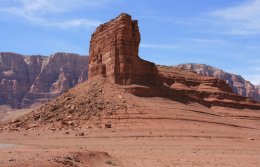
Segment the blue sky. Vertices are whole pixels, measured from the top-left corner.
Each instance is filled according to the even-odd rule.
[[[91,35],[99,24],[106,22],[123,12],[129,13],[134,19],[138,19],[142,38],[140,49],[140,56],[145,59],[152,61],[158,64],[173,65],[183,63],[203,63],[217,67],[229,72],[241,75],[255,84],[260,84],[260,0],[162,0],[55,0],[0,0],[0,37],[1,35],[0,48],[0,52],[15,52],[25,54],[36,54],[49,55],[58,51],[78,53],[84,55],[88,54],[89,43]]]

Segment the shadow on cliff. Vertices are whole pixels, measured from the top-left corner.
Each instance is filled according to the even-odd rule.
[[[127,85],[123,85],[121,86],[126,92],[134,95],[140,97],[154,97],[165,98],[179,102],[187,105],[193,102],[195,102],[208,107],[212,105],[207,102],[202,100],[196,92],[191,90],[179,90],[172,88],[168,85],[166,84],[165,80],[167,80],[167,78],[159,73],[159,71],[154,63],[141,59],[140,60],[142,62],[144,62],[148,63],[153,66],[152,70],[145,74],[144,76],[143,74],[139,76],[135,74],[135,79],[132,83],[132,84]],[[173,84],[177,81],[174,80],[170,80],[171,84]]]

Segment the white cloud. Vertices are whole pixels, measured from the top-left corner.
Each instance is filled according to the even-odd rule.
[[[81,18],[65,19],[61,19],[57,18],[57,14],[62,14],[83,8],[98,6],[104,4],[110,0],[97,0],[99,1],[91,0],[10,0],[9,5],[3,5],[3,7],[0,7],[0,12],[6,14],[17,16],[33,24],[49,27],[64,28],[83,27],[87,27],[96,26],[100,24],[100,22],[96,20]],[[7,4],[5,0],[2,0],[2,2],[0,0],[0,5],[3,3]]]
[[[101,24],[101,22],[95,20],[85,19],[70,19],[72,20],[60,21],[54,22],[50,24],[51,23],[47,23],[44,25],[49,26],[56,27],[65,28],[82,27],[97,26]]]
[[[208,46],[228,46],[229,44],[227,41],[219,39],[195,38],[186,38],[188,39],[183,38],[178,40],[178,44],[171,44],[153,43],[141,43],[140,46],[142,48],[159,49],[167,49],[171,50],[174,49],[178,49],[193,48],[195,45],[197,49],[198,47],[198,45],[203,47]]]
[[[260,67],[258,66],[253,66],[249,67],[249,70],[256,71],[254,72],[260,73]]]
[[[222,45],[226,46],[228,43],[229,42],[219,39],[207,39],[203,38],[205,39],[201,38],[202,39],[198,38],[192,38],[194,39],[189,39],[192,43],[196,43],[204,45]]]
[[[252,84],[256,85],[260,85],[260,75],[256,75],[258,74],[254,75],[245,75],[246,80],[249,80]]]
[[[76,19],[64,20],[60,20],[52,21],[39,18],[30,18],[31,23],[32,23],[43,26],[48,27],[52,27],[56,28],[65,29],[77,27],[88,27],[97,26],[101,24],[99,21],[86,19]]]
[[[226,33],[234,35],[260,35],[260,0],[247,0],[243,3],[232,7],[216,10],[208,14],[212,17],[214,17],[214,23],[224,27],[224,33]]]
[[[44,14],[49,13],[56,13],[65,12],[69,10],[81,7],[89,7],[98,6],[106,3],[109,0],[11,0],[12,8],[22,11],[28,14],[30,14],[35,13],[33,14],[39,13],[37,14],[42,13]]]
[[[145,48],[160,49],[175,49],[181,47],[178,45],[171,44],[173,45],[169,44],[141,44],[140,46],[141,48]]]

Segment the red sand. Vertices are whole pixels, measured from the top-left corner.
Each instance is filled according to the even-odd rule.
[[[4,132],[0,134],[0,143],[7,143],[16,144],[19,146],[0,150],[0,166],[37,166],[37,162],[42,162],[41,166],[54,166],[65,165],[52,160],[60,156],[61,162],[66,161],[66,156],[71,156],[81,154],[80,158],[81,164],[70,160],[75,166],[108,166],[112,165],[128,167],[161,166],[165,167],[170,166],[207,166],[256,167],[260,166],[260,125],[259,121],[260,117],[260,111],[248,110],[244,110],[216,107],[210,109],[195,103],[189,104],[184,104],[166,99],[158,98],[140,98],[128,94],[127,99],[131,99],[135,107],[127,111],[127,113],[118,113],[116,116],[102,119],[103,124],[110,122],[113,128],[89,128],[87,124],[73,130],[62,130],[58,131],[44,130],[22,130],[19,132]],[[95,157],[89,157],[89,153],[95,152]],[[75,136],[83,132],[85,136]],[[101,152],[106,152],[110,155],[108,155]]]

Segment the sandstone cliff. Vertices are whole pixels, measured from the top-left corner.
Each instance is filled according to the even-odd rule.
[[[240,95],[245,97],[249,97],[259,102],[260,102],[260,93],[254,85],[239,75],[237,75],[229,73],[217,68],[203,64],[197,64],[191,63],[189,64],[182,64],[175,66],[178,68],[185,69],[189,70],[194,71],[199,74],[203,76],[214,77],[224,80],[230,85],[235,93],[240,94]]]
[[[119,84],[127,85],[137,83],[153,83],[158,82],[156,72],[157,70],[155,64],[141,59],[138,56],[140,40],[141,40],[139,31],[138,22],[137,20],[132,20],[131,16],[125,14],[121,14],[120,16],[113,20],[107,23],[103,24],[97,28],[95,33],[93,33],[90,44],[90,50],[89,77],[90,79],[96,75],[100,75],[108,77],[112,82]]]
[[[19,108],[27,106],[32,104],[38,102],[46,101],[63,93],[77,84],[82,82],[87,79],[87,72],[88,56],[80,56],[75,54],[63,53],[57,53],[49,57],[37,55],[29,56],[24,56],[19,54],[13,53],[0,53],[0,105],[5,104],[9,105],[15,108]]]
[[[260,95],[260,85],[255,85],[255,87],[259,95]]]
[[[140,41],[141,40],[138,25],[138,21],[132,20],[131,16],[124,13],[107,23],[100,25],[92,35],[90,44],[89,79],[100,76],[109,78],[111,82],[122,85],[122,87],[128,92],[140,96],[160,96],[178,99],[194,100],[209,106],[214,105],[222,105],[236,107],[241,107],[253,104],[252,100],[246,98],[233,93],[231,87],[222,80],[214,77],[203,77],[193,72],[173,67],[162,66],[158,66],[153,63],[141,59],[138,54]]]
[[[137,105],[142,105],[146,108],[141,102],[137,104],[136,101],[141,101],[145,99],[160,99],[166,103],[172,102],[184,105],[198,105],[204,108],[208,108],[216,106],[238,108],[244,108],[258,110],[260,109],[260,104],[248,98],[233,93],[232,88],[223,80],[213,77],[204,77],[194,72],[188,70],[172,67],[155,65],[154,63],[143,60],[139,57],[138,52],[140,40],[140,35],[137,21],[132,20],[130,15],[123,13],[115,19],[98,27],[96,31],[91,38],[89,64],[89,79],[85,82],[76,86],[57,98],[48,102],[38,109],[26,115],[20,117],[8,124],[6,129],[19,131],[22,128],[28,129],[45,128],[52,130],[70,129],[81,128],[83,124],[88,124],[99,127],[101,123],[107,122],[107,118],[124,122],[125,119],[138,118],[143,114],[141,110],[136,110]],[[175,112],[175,108],[171,108],[171,112]],[[112,127],[108,122],[106,127]],[[135,111],[130,115],[129,110]],[[37,86],[30,90],[36,90]],[[158,98],[146,98],[148,97],[160,97]],[[191,109],[191,111],[198,112],[198,111]],[[211,113],[208,115],[216,115]],[[151,108],[151,113],[154,112]]]

